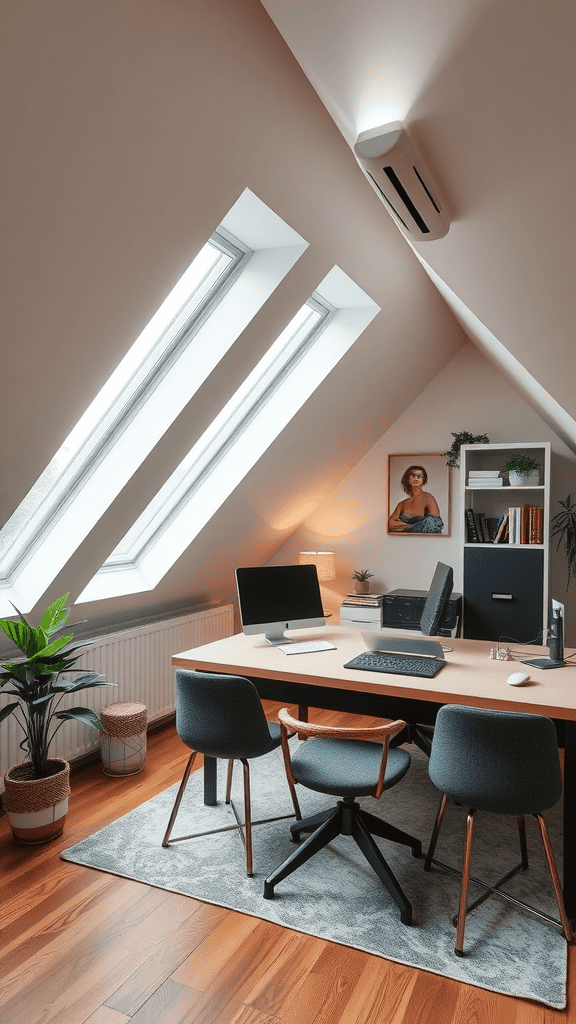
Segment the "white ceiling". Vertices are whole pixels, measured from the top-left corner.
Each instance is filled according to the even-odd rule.
[[[452,228],[444,239],[417,245],[422,258],[475,317],[572,417],[576,417],[576,405],[572,377],[574,325],[573,279],[575,266],[576,212],[573,171],[576,166],[576,120],[574,56],[576,37],[576,5],[558,0],[393,0],[261,0],[348,144],[352,146],[359,132],[398,119],[407,123],[441,186],[452,215]]]

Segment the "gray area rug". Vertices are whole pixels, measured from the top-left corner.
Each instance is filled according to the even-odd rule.
[[[245,876],[243,844],[237,830],[192,840],[163,849],[161,843],[177,789],[175,785],[87,839],[62,852],[63,859],[193,897],[488,990],[533,999],[558,1009],[566,1006],[567,947],[563,936],[552,926],[494,896],[469,916],[466,928],[466,959],[457,958],[453,951],[455,931],[450,922],[458,907],[459,877],[438,866],[425,874],[422,860],[412,857],[409,850],[383,840],[377,840],[414,909],[414,923],[410,928],[400,924],[399,911],[350,838],[342,836],[277,886],[274,900],[263,900],[263,879],[293,851],[288,820],[257,826],[253,832],[255,875],[250,879]],[[378,800],[364,799],[366,808],[422,840],[426,851],[440,797],[428,778],[426,757],[411,747],[412,767],[403,781]],[[520,860],[516,819],[477,814],[471,873],[493,885]],[[526,819],[530,868],[506,883],[506,891],[557,918],[557,909],[535,819]],[[292,811],[281,758],[277,751],[251,763],[253,820]],[[202,804],[202,772],[192,775],[172,835],[176,836],[233,823],[233,812],[223,802],[209,809]],[[449,804],[436,853],[436,859],[459,869],[466,811]],[[304,817],[330,805],[331,799],[297,787]],[[561,819],[559,807],[546,813],[557,863],[561,867]],[[233,800],[241,805],[241,767],[235,766]],[[223,801],[225,764],[220,762],[218,792]],[[469,900],[483,891],[471,883]]]

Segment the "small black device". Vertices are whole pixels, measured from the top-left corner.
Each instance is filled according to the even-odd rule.
[[[566,662],[564,659],[564,629],[563,625],[564,617],[564,605],[552,599],[549,620],[549,632],[548,643],[550,654],[549,658],[526,660],[521,663],[543,669],[551,669],[565,666]]]
[[[284,635],[283,630],[322,626],[325,624],[316,566],[312,564],[236,568],[236,580],[238,597],[243,633],[250,635],[264,633],[266,641],[273,645],[290,643],[291,639]]]

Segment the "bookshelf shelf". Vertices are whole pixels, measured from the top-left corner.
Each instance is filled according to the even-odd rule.
[[[548,620],[548,593],[551,448],[549,442],[515,442],[508,444],[467,445],[461,448],[461,527],[463,570],[463,637],[496,640],[503,635],[515,637],[518,642],[528,643],[541,636]],[[502,484],[491,486],[489,480],[497,477],[508,458],[515,453],[529,455],[538,462],[540,475],[539,482],[524,486],[510,486],[507,477]]]

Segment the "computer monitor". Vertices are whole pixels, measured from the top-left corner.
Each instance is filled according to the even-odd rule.
[[[289,629],[324,626],[326,622],[323,611],[316,566],[311,564],[236,568],[235,574],[243,633],[250,635],[264,633],[267,642],[274,645],[290,642],[283,631]]]
[[[549,658],[535,659],[524,661],[522,663],[543,669],[549,669],[561,667],[567,664],[564,658],[564,605],[552,598],[549,616],[549,624],[548,643],[550,655]]]
[[[438,635],[440,624],[448,606],[453,587],[453,572],[452,568],[438,561],[422,612],[420,623],[421,632],[429,636],[434,636]]]

